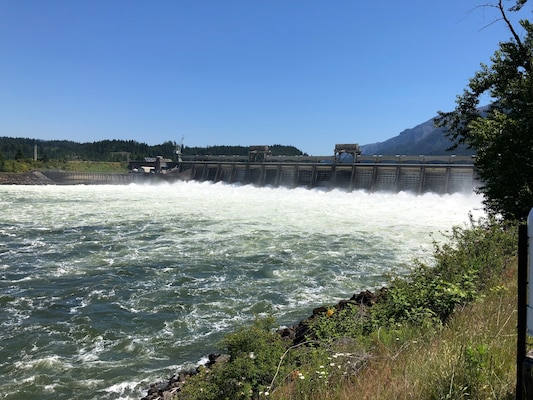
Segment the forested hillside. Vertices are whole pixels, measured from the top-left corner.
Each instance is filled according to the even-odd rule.
[[[171,141],[152,146],[131,140],[107,140],[88,143],[79,143],[71,141],[46,141],[27,138],[20,138],[0,137],[0,160],[21,160],[34,158],[34,150],[37,145],[37,158],[45,162],[51,160],[74,161],[93,161],[116,162],[142,159],[146,157],[162,156],[166,158],[171,158],[175,156],[176,143]],[[183,155],[248,155],[249,146],[225,146],[193,147],[183,146],[182,151]],[[273,145],[269,147],[274,155],[303,155],[301,151],[293,146]]]

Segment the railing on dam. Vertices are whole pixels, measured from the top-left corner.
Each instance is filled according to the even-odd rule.
[[[336,163],[323,157],[317,162],[306,157],[299,161],[287,160],[279,161],[274,157],[263,163],[245,162],[227,157],[212,157],[202,156],[203,160],[183,160],[178,171],[169,175],[177,175],[181,179],[218,182],[293,187],[308,187],[343,188],[349,190],[386,191],[399,191],[449,193],[467,191],[472,191],[479,183],[472,157],[456,157],[450,156],[422,157],[395,156],[391,157],[375,156],[358,157],[357,161],[352,163]]]
[[[396,155],[392,156],[380,155],[357,155],[355,160],[350,160],[349,163],[355,162],[356,163],[414,163],[418,164],[423,163],[458,164],[466,164],[470,165],[474,163],[475,156],[464,156],[446,155],[442,156],[410,155]],[[270,163],[274,162],[289,163],[334,163],[340,161],[335,159],[335,156],[313,156],[297,155],[295,156],[267,156],[264,162]],[[240,155],[181,155],[184,162],[196,161],[231,162],[250,162],[249,157]],[[343,158],[340,163],[343,163]]]

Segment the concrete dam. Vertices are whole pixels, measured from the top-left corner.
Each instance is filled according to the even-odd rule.
[[[459,192],[470,192],[480,185],[473,157],[459,156],[362,156],[354,152],[348,162],[337,154],[332,157],[288,156],[268,156],[264,153],[251,151],[249,156],[179,156],[179,161],[165,160],[161,157],[130,162],[129,168],[131,172],[123,174],[49,172],[42,173],[58,184],[121,184],[165,181],[169,182],[193,180],[236,184],[293,188],[297,187],[333,189],[338,188],[349,191],[357,190],[398,192],[403,191],[418,193],[432,192],[441,194]]]
[[[183,160],[177,169],[166,174],[167,178],[173,177],[177,179],[246,184],[277,187],[340,188],[350,191],[355,190],[380,191],[408,191],[418,193],[430,192],[441,193],[473,191],[480,183],[471,157],[439,156],[430,157],[424,156],[409,157],[405,156],[359,156],[356,163],[340,163],[321,158],[317,160],[312,157],[282,157],[260,162],[238,161],[229,157],[218,157],[198,157],[194,160]]]
[[[248,184],[277,187],[340,188],[345,190],[388,191],[396,192],[403,191],[418,193],[430,192],[447,193],[472,191],[480,184],[475,167],[474,157],[464,156],[417,156],[397,155],[393,156],[373,155],[361,155],[361,150],[358,144],[336,144],[333,156],[272,156],[269,145],[249,146],[248,156],[234,156],[212,155],[194,156],[181,154],[181,145],[176,147],[176,161],[166,160],[161,157],[157,157],[140,161],[130,161],[129,166],[134,181],[150,177],[168,180],[188,180]]]

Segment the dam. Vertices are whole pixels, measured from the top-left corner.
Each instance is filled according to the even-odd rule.
[[[322,157],[272,157],[265,161],[247,161],[225,156],[211,157],[201,156],[183,160],[177,169],[168,173],[166,177],[174,176],[178,179],[259,185],[257,186],[324,188],[330,189],[339,188],[347,190],[386,191],[398,192],[403,191],[418,193],[430,192],[445,193],[472,191],[480,184],[472,157],[456,156],[357,156],[355,162],[345,163]]]
[[[272,156],[268,146],[250,146],[248,156],[236,155],[182,155],[180,146],[176,150],[176,160],[165,159],[161,156],[137,161],[130,161],[128,167],[129,173],[112,174],[101,173],[48,171],[42,173],[55,184],[122,184],[167,181],[206,181],[216,183],[221,182],[232,184],[295,188],[295,187],[354,190],[422,193],[431,192],[442,194],[474,191],[481,183],[477,173],[474,156],[427,156],[397,155],[393,156],[373,155],[362,155],[358,144],[336,144],[333,156]]]
[[[117,184],[144,183],[162,181],[171,182],[181,180],[207,181],[215,183],[220,182],[235,184],[294,188],[299,187],[333,189],[337,188],[349,191],[357,190],[398,192],[403,191],[418,193],[433,192],[438,194],[461,192],[470,192],[480,185],[473,158],[464,156],[356,156],[353,162],[339,162],[333,157],[290,156],[269,157],[265,159],[251,159],[241,156],[182,156],[181,162],[170,162],[159,167],[153,162],[138,162],[130,163],[132,172],[123,174],[101,173],[45,171],[44,175],[57,184]],[[138,173],[137,164],[145,164],[145,169]]]

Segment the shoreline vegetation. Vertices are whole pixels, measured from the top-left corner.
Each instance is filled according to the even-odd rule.
[[[75,172],[113,173],[128,173],[128,161],[117,162],[106,161],[95,161],[51,160],[47,161],[21,160],[0,160],[0,175],[12,176],[18,174],[30,173],[34,171],[52,171]]]
[[[361,399],[515,399],[516,378],[516,259],[517,225],[491,219],[472,220],[469,226],[455,227],[447,234],[447,243],[434,246],[434,266],[415,261],[410,272],[403,276],[391,276],[387,287],[373,293],[366,291],[333,305],[326,305],[315,309],[310,317],[289,328],[275,328],[275,321],[269,317],[257,318],[254,324],[228,334],[219,344],[220,353],[209,355],[209,362],[193,370],[179,372],[168,380],[152,384],[143,400],[169,399],[180,400],[261,399],[292,400],[345,400],[354,398],[354,394]]]

